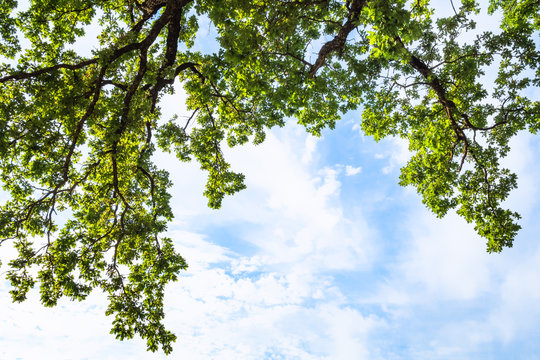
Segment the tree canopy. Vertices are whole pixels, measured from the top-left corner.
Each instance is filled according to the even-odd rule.
[[[175,153],[180,161],[196,160],[208,175],[205,195],[211,208],[219,208],[224,197],[244,189],[243,175],[232,170],[223,155],[221,146],[263,142],[268,129],[295,120],[316,136],[350,110],[360,109],[362,131],[378,140],[390,136],[407,138],[412,157],[401,171],[400,184],[415,186],[425,205],[441,218],[453,208],[486,239],[488,252],[498,252],[511,245],[519,229],[519,214],[505,208],[503,202],[517,185],[517,176],[499,165],[509,150],[509,139],[523,129],[536,134],[540,126],[540,102],[526,95],[540,86],[540,3],[536,0],[490,0],[488,11],[499,26],[488,32],[475,31],[474,17],[481,10],[475,0],[461,0],[446,17],[434,18],[433,3],[428,0],[146,0],[34,0],[18,9],[17,0],[3,0],[0,4],[0,177],[9,198],[0,209],[0,243],[11,242],[19,254],[8,263],[14,301],[22,301],[38,282],[43,305],[53,307],[61,296],[82,300],[96,287],[108,294],[108,315],[115,315],[111,332],[121,339],[138,335],[147,340],[148,350],[170,353],[175,336],[162,325],[164,286],[188,266],[165,233],[171,214],[168,173],[151,161],[156,148]],[[190,118],[161,119],[159,101],[164,94],[173,93],[175,80],[185,88]],[[81,55],[74,45],[90,26],[99,27],[99,43],[89,56]],[[209,22],[216,33],[215,45],[206,51],[199,45],[206,40],[198,32],[199,24]]]

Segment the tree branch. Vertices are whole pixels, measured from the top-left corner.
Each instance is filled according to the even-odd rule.
[[[367,1],[368,0],[352,0],[348,7],[350,12],[346,21],[341,28],[336,36],[332,40],[325,43],[321,48],[318,54],[318,58],[310,68],[309,75],[314,78],[317,72],[324,64],[327,56],[336,51],[342,52],[348,36],[350,32],[356,28],[358,19],[361,12]]]

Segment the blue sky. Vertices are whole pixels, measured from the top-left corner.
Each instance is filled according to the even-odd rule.
[[[512,141],[512,151],[503,163],[517,173],[519,186],[506,203],[522,214],[522,228],[513,247],[498,254],[486,254],[484,240],[476,236],[472,225],[453,214],[439,220],[425,209],[414,189],[398,187],[399,169],[408,159],[407,144],[395,138],[376,143],[359,131],[360,113],[347,114],[334,131],[325,131],[320,139],[313,138],[291,120],[284,128],[272,130],[264,144],[226,150],[233,167],[246,175],[247,190],[225,200],[221,210],[209,210],[202,195],[206,178],[196,164],[178,163],[171,155],[159,154],[155,161],[171,172],[175,219],[168,232],[191,267],[166,291],[166,325],[179,336],[170,359],[536,359],[540,350],[540,225],[537,220],[539,207],[540,139],[528,134],[521,134]],[[159,353],[146,353],[143,340],[118,342],[109,332],[111,319],[105,316],[105,297],[100,293],[92,294],[86,302],[61,301],[55,309],[41,307],[35,290],[24,304],[11,304],[6,281],[0,281],[0,359],[148,359],[167,358]],[[163,99],[164,114],[183,113],[183,95],[181,91]],[[9,257],[9,249],[2,248],[2,258]],[[537,99],[540,95],[537,89],[530,94]]]

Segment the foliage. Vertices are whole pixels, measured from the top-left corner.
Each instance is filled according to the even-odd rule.
[[[362,129],[377,140],[391,135],[408,139],[413,156],[401,173],[401,184],[415,186],[427,207],[440,217],[455,208],[486,240],[489,253],[511,245],[519,228],[519,214],[503,208],[502,203],[516,184],[516,176],[500,166],[500,159],[509,152],[509,139],[520,130],[539,131],[540,102],[526,96],[528,88],[540,86],[540,56],[538,51],[540,2],[533,0],[491,0],[489,11],[501,17],[500,28],[491,32],[475,33],[474,15],[481,10],[473,0],[465,0],[447,17],[434,19],[430,1],[378,0],[146,0],[33,0],[24,11],[17,10],[16,0],[0,1],[0,55],[6,60],[0,67],[0,178],[10,198],[0,209],[0,241],[13,241],[19,255],[9,263],[13,300],[23,302],[29,289],[39,282],[44,306],[53,306],[61,296],[82,300],[96,287],[107,293],[110,301],[107,313],[115,316],[112,332],[120,339],[141,335],[153,352],[160,346],[169,354],[175,336],[163,327],[163,287],[188,266],[164,234],[171,214],[168,173],[151,162],[156,146],[175,153],[181,162],[195,159],[208,174],[206,192],[210,207],[218,208],[224,196],[244,189],[243,176],[232,171],[222,154],[221,146],[264,141],[265,131],[294,117],[316,136],[326,127],[332,128],[343,113],[362,107]],[[174,90],[175,78],[180,80],[188,94],[187,107],[194,112],[186,122],[176,118],[160,123],[159,97]],[[91,24],[100,28],[99,45],[89,56],[78,55],[73,45]],[[198,25],[209,21],[217,34],[217,46],[205,52]],[[494,84],[486,83],[485,71],[499,68]],[[70,214],[64,225],[58,220],[57,212]]]

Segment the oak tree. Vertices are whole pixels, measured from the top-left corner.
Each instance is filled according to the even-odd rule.
[[[151,161],[156,148],[175,153],[180,161],[196,160],[209,175],[205,192],[211,208],[218,208],[224,196],[244,189],[243,175],[233,171],[222,154],[222,146],[264,142],[266,130],[294,119],[318,136],[324,128],[332,128],[343,113],[360,108],[363,131],[377,140],[390,136],[407,138],[412,157],[401,171],[400,184],[415,186],[425,205],[440,217],[453,208],[487,240],[487,251],[498,252],[511,245],[519,228],[519,215],[502,204],[516,184],[516,175],[500,166],[500,159],[509,152],[509,139],[523,129],[535,133],[540,127],[540,102],[527,95],[540,86],[540,57],[539,53],[540,3],[536,0],[491,0],[488,11],[498,25],[488,32],[475,32],[475,16],[482,10],[474,0],[452,3],[452,12],[436,19],[430,0],[58,0],[34,0],[17,8],[17,0],[0,1],[0,171],[3,188],[10,195],[0,211],[0,243],[11,242],[19,254],[8,263],[14,301],[24,301],[30,288],[39,283],[42,304],[52,307],[62,296],[82,300],[96,287],[109,295],[108,315],[114,315],[112,333],[122,340],[137,334],[146,339],[149,350],[170,353],[176,336],[163,327],[163,287],[188,266],[165,233],[171,217],[168,173]],[[185,88],[190,118],[161,119],[159,101],[164,94],[173,93],[175,80]],[[81,44],[74,46],[90,26],[99,28],[98,44],[89,55],[80,55]],[[198,25],[209,22],[216,33],[215,39],[202,38]],[[487,70],[495,74],[493,83],[485,75]],[[200,46],[205,42],[216,41],[212,47]]]

